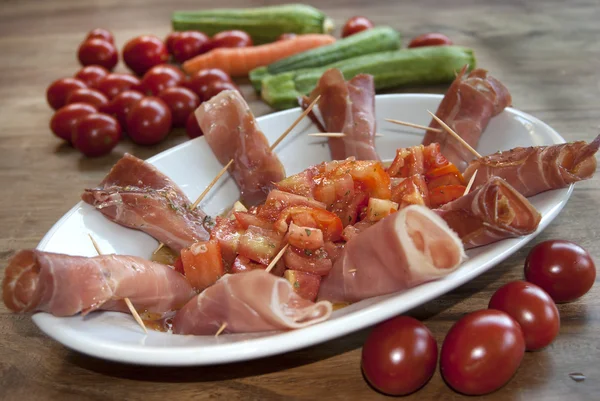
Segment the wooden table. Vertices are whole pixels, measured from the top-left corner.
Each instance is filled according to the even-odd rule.
[[[184,132],[175,132],[160,146],[145,148],[123,142],[110,156],[88,160],[55,138],[47,128],[52,112],[45,102],[45,90],[51,81],[77,72],[76,49],[88,30],[97,26],[112,29],[120,48],[128,38],[149,33],[164,37],[169,30],[169,19],[172,9],[191,9],[216,4],[208,0],[179,1],[176,6],[164,1],[4,1],[0,10],[0,138],[0,186],[0,258],[2,267],[18,249],[34,247],[50,227],[78,200],[82,189],[96,184],[125,150],[145,159],[186,139]],[[320,5],[340,25],[351,15],[367,15],[377,24],[389,24],[401,31],[406,39],[430,31],[443,31],[460,44],[474,47],[481,67],[488,68],[511,89],[515,106],[547,122],[569,140],[590,140],[599,133],[600,96],[600,8],[595,0],[494,1],[450,0],[443,1],[425,0],[417,2],[328,0]],[[27,315],[13,315],[0,305],[0,398],[13,400],[236,399],[376,399],[385,397],[371,390],[360,374],[360,354],[368,329],[308,349],[256,361],[213,367],[185,368],[157,368],[130,366],[94,359],[69,350],[42,334]],[[600,400],[600,286],[596,285],[582,300],[559,306],[562,322],[561,333],[549,349],[527,354],[513,381],[486,399]],[[411,312],[431,329],[440,345],[450,326],[465,313],[485,307],[493,291],[506,282],[522,278],[523,261],[531,246],[527,246],[496,268],[452,292]],[[576,185],[572,198],[561,214],[534,242],[552,238],[572,240],[587,248],[598,261],[600,257],[598,218],[600,187],[596,178]],[[438,372],[424,389],[406,399],[450,400],[464,398],[446,387]],[[271,111],[255,97],[247,84],[242,88],[257,116]],[[444,87],[404,88],[402,92],[444,92]],[[252,0],[227,1],[228,6],[271,3]],[[588,379],[577,383],[568,376],[572,372],[582,372]]]

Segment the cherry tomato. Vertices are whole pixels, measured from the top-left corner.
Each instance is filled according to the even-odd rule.
[[[200,70],[192,76],[186,86],[193,91],[200,97],[201,101],[208,100],[204,98],[204,94],[206,91],[209,85],[215,82],[224,82],[233,83],[230,76],[227,73],[220,69],[214,68]]]
[[[133,90],[141,90],[141,84],[140,80],[136,77],[130,74],[112,73],[107,76],[97,85],[97,89],[106,95],[110,99],[114,98],[115,96],[124,91],[132,89]]]
[[[88,87],[92,88],[96,88],[97,84],[105,77],[110,73],[106,68],[96,65],[92,65],[84,67],[77,72],[74,77],[80,80],[85,83]]]
[[[157,95],[167,88],[180,85],[184,81],[185,76],[181,70],[174,66],[165,64],[159,65],[153,67],[144,74],[141,83],[146,92],[152,95]]]
[[[127,90],[120,93],[112,99],[108,105],[99,110],[103,112],[114,115],[119,122],[123,130],[125,130],[127,126],[127,116],[129,111],[133,105],[145,96],[140,92],[132,90]]]
[[[77,89],[87,88],[86,84],[79,79],[71,78],[63,78],[55,81],[49,86],[46,92],[47,101],[50,106],[55,110],[59,109],[66,104],[67,98],[71,92]]]
[[[525,349],[525,342],[522,330],[516,321],[506,313],[498,310],[489,309],[476,311],[465,316],[455,323],[447,334],[441,349],[440,366],[441,373],[448,385],[458,392],[469,395],[483,395],[494,391],[501,387],[511,379],[522,361]]]
[[[86,39],[101,39],[106,41],[112,44],[114,44],[114,38],[111,32],[105,29],[101,28],[97,28],[90,31],[87,36]]]
[[[373,28],[374,24],[370,20],[365,17],[360,16],[356,16],[349,19],[345,24],[342,30],[342,38],[350,36],[359,32]]]
[[[74,103],[65,106],[56,111],[50,121],[50,128],[56,136],[69,142],[70,144],[72,130],[76,122],[81,118],[87,115],[97,112],[97,109],[92,105],[84,103]]]
[[[405,316],[399,316],[376,326],[369,335],[362,349],[362,370],[369,383],[380,392],[391,395],[405,395],[416,391],[429,381],[435,371],[438,354],[437,344],[431,333],[424,324],[414,318]]]
[[[72,142],[75,148],[88,157],[98,157],[110,153],[120,140],[121,136],[121,127],[115,118],[103,113],[94,113],[85,116],[78,120],[73,128],[72,135]]]
[[[225,90],[235,90],[239,92],[239,88],[235,84],[228,82],[216,81],[218,82],[214,82],[207,86],[201,96],[204,101],[208,100]]]
[[[210,38],[202,32],[194,31],[186,31],[177,36],[172,43],[172,53],[174,57],[178,62],[183,63],[183,62],[209,50],[209,46]]]
[[[170,130],[172,121],[172,116],[170,111],[166,104],[160,98],[154,97],[145,97],[132,105],[127,116],[127,132],[132,140],[136,143],[142,145],[152,145],[160,142],[167,136]]]
[[[490,300],[488,307],[506,312],[514,319],[518,322],[521,327],[525,339],[526,349],[530,351],[538,350],[550,344],[559,332],[560,324],[560,319],[558,311],[554,302],[550,296],[539,287],[531,283],[523,281],[514,281],[503,286],[496,291]]]
[[[166,46],[160,39],[155,36],[149,35],[142,35],[127,42],[123,50],[123,58],[126,65],[135,73],[140,76],[146,73],[151,68],[156,65],[162,64],[168,62],[168,52]]]
[[[438,46],[451,45],[454,43],[447,36],[440,33],[429,33],[420,35],[412,39],[409,44],[408,48],[422,47],[431,46]]]
[[[200,99],[196,94],[187,88],[179,87],[173,87],[163,90],[159,96],[169,108],[172,114],[172,125],[175,127],[181,127],[185,126],[189,115],[191,113],[200,105]]]
[[[294,33],[282,33],[277,39],[277,41],[284,40],[294,39],[297,35]]]
[[[587,293],[593,285],[596,277],[596,269],[593,259],[585,249],[574,243],[562,240],[549,240],[538,244],[532,248],[525,261],[525,274],[526,280],[536,284],[549,294],[555,302],[560,303],[573,301]]]
[[[83,66],[94,65],[99,65],[111,71],[116,65],[118,61],[118,54],[114,45],[106,40],[100,39],[88,39],[81,44],[78,51],[78,59]]]
[[[208,46],[209,50],[220,48],[250,47],[254,44],[251,38],[246,32],[239,30],[230,30],[228,31],[223,31],[216,34],[212,37]]]
[[[90,104],[94,106],[99,109],[107,105],[109,102],[106,96],[102,93],[97,90],[93,89],[85,88],[81,88],[75,90],[70,93],[67,99],[67,104],[76,103],[85,103]]]
[[[195,116],[194,112],[191,112],[188,117],[187,119],[186,126],[186,132],[189,138],[193,139],[197,137],[203,136],[203,132],[199,125]]]
[[[173,44],[176,38],[180,36],[182,32],[176,31],[175,31],[168,34],[164,42],[166,47],[169,54],[173,54]]]

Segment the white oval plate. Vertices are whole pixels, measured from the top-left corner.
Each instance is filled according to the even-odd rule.
[[[443,279],[425,284],[404,292],[365,300],[334,312],[330,320],[314,326],[295,331],[213,336],[186,336],[155,332],[144,334],[129,315],[115,312],[95,312],[86,317],[78,316],[59,318],[46,313],[36,313],[32,320],[48,335],[69,348],[97,357],[121,362],[166,366],[205,365],[247,360],[291,351],[329,340],[369,326],[404,312],[448,292],[501,262],[528,242],[554,219],[566,203],[571,193],[569,188],[544,193],[530,199],[543,216],[537,232],[525,237],[506,240],[467,252],[470,258],[457,271]],[[39,244],[38,250],[88,256],[96,254],[87,234],[92,233],[104,253],[136,255],[149,258],[158,242],[142,232],[125,228],[109,221],[91,207],[80,202],[55,224]],[[396,148],[420,144],[423,132],[385,122],[386,117],[427,125],[430,119],[426,110],[437,110],[441,95],[399,94],[376,96],[378,131],[385,136],[377,139],[377,149],[383,160],[393,160]],[[203,137],[181,144],[148,160],[181,186],[190,199],[195,199],[222,167],[214,157]],[[491,121],[479,144],[478,151],[482,154],[523,146],[563,143],[564,139],[548,125],[533,117],[513,109],[508,109]],[[312,138],[305,135],[317,129],[306,119],[275,149],[289,174],[297,173],[310,166],[331,158],[325,138]],[[222,178],[201,205],[208,214],[216,215],[231,205],[240,195],[232,178]],[[298,108],[258,118],[259,123],[271,143],[301,114]]]

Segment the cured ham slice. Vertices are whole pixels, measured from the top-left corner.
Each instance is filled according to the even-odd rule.
[[[150,164],[129,154],[125,154],[115,165],[97,188],[86,189],[82,196],[83,201],[93,206],[111,220],[126,227],[143,231],[176,251],[190,246],[195,242],[209,239],[209,234],[203,223],[206,216],[200,209],[190,210],[190,201],[183,192],[176,184]]]
[[[173,320],[173,333],[178,334],[211,335],[216,333],[222,325],[226,324],[225,333],[244,333],[276,330],[297,329],[318,323],[328,319],[332,311],[331,303],[324,301],[315,303],[302,298],[296,293],[288,280],[270,274],[260,269],[224,276],[216,283],[191,300],[178,312]]]
[[[588,144],[583,141],[554,145],[522,148],[522,147],[482,157],[470,163],[464,174],[465,180],[469,180],[476,171],[478,171],[473,186],[483,185],[490,177],[495,176],[503,178],[520,193],[527,198],[548,190],[563,188],[575,182],[591,178],[596,170],[597,163],[595,155],[600,147],[600,135]]]
[[[263,202],[273,186],[273,182],[277,182],[285,178],[285,170],[275,153],[271,150],[267,139],[260,129],[246,102],[237,91],[229,90],[220,93],[202,104],[195,112],[196,117],[208,144],[221,164],[226,165],[232,158],[234,162],[230,170],[231,174],[240,189],[244,205],[254,205]]]
[[[340,132],[346,135],[342,138],[329,138],[329,144],[333,160],[343,160],[349,157],[353,157],[357,160],[380,160],[375,148],[375,133],[376,129],[375,112],[375,91],[374,80],[372,75],[360,74],[346,82],[339,69],[329,69],[322,75],[317,86],[311,95],[311,100],[321,95],[318,105],[327,132]]]
[[[95,310],[103,310],[125,312],[129,311],[123,299],[127,297],[139,312],[163,313],[180,308],[195,294],[185,277],[166,266],[137,257],[110,255],[87,257],[50,253],[34,250],[22,250],[13,257],[6,269],[2,285],[4,303],[10,309],[16,312],[47,312],[57,316],[69,316],[81,313],[85,314]]]
[[[436,211],[460,237],[466,249],[486,245],[507,238],[516,237],[532,233],[536,230],[541,219],[541,215],[529,201],[502,178],[492,177],[483,185],[464,196],[444,205]]]
[[[355,302],[367,298],[391,293],[407,289],[429,281],[443,277],[454,271],[465,257],[463,246],[459,238],[437,214],[424,206],[410,205],[368,228],[350,240],[346,245],[342,254],[336,261],[328,276],[322,280],[318,299],[334,302]]]
[[[466,76],[466,65],[451,85],[439,106],[436,115],[465,140],[471,147],[476,148],[480,137],[492,117],[503,111],[506,107],[510,106],[512,101],[511,96],[506,87],[496,79],[489,75],[487,71],[482,69],[476,69]],[[429,131],[424,137],[423,145],[428,145],[435,142],[440,143],[442,152],[447,159],[462,171],[473,157],[471,153],[458,141],[444,132],[438,133]],[[429,127],[442,128],[436,121],[432,120]]]

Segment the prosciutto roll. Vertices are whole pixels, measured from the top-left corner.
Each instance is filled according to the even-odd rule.
[[[244,333],[276,330],[297,329],[321,322],[329,318],[332,311],[332,304],[325,301],[314,303],[299,296],[287,280],[268,273],[261,269],[257,269],[246,272],[224,276],[213,285],[191,300],[178,312],[173,320],[173,333],[178,334],[211,335],[216,333],[222,325],[226,324],[225,333]]]
[[[230,170],[231,174],[240,189],[244,204],[252,206],[264,202],[273,184],[285,178],[285,170],[275,153],[271,150],[267,139],[260,129],[246,102],[238,92],[233,90],[228,90],[220,93],[202,104],[195,112],[198,123],[204,133],[204,137],[221,164],[226,165],[232,158],[234,162]]]
[[[13,257],[6,269],[2,285],[4,303],[10,309],[16,312],[47,312],[57,316],[67,316],[99,310],[130,312],[123,299],[127,297],[139,312],[163,313],[181,308],[195,293],[185,277],[166,266],[137,257],[110,255],[87,257],[50,253],[34,250],[22,250]]]
[[[380,160],[375,148],[376,123],[375,118],[375,91],[374,80],[372,75],[360,74],[346,82],[339,69],[329,69],[322,75],[317,86],[311,95],[311,100],[321,95],[318,105],[327,132],[340,132],[346,135],[342,138],[329,138],[329,144],[333,160],[343,160],[349,157],[353,157],[357,160]]]
[[[454,81],[448,90],[437,110],[436,115],[473,147],[476,148],[481,135],[487,126],[491,118],[501,112],[507,107],[511,105],[512,100],[507,88],[500,82],[488,74],[486,70],[476,69],[466,76],[466,65]],[[473,157],[464,146],[451,136],[444,132],[439,133],[428,131],[424,138],[423,145],[434,143],[440,143],[442,154],[462,172]],[[441,128],[439,124],[433,118],[429,127]]]
[[[473,184],[475,187],[484,184],[490,177],[495,176],[503,178],[523,196],[530,197],[545,191],[567,187],[572,183],[591,178],[596,170],[597,163],[595,155],[600,146],[600,135],[588,144],[583,141],[547,146],[521,148],[515,148],[511,150],[492,154],[473,161],[469,165],[464,174],[465,180],[469,181],[476,170],[478,172]]]
[[[190,246],[195,242],[209,239],[209,234],[203,224],[206,214],[199,209],[190,210],[190,201],[180,188],[176,184],[150,164],[129,154],[125,154],[116,164],[97,188],[86,189],[82,196],[83,201],[93,206],[111,220],[126,227],[143,231],[171,248],[177,251]]]
[[[444,205],[436,211],[460,237],[463,242],[465,249],[486,245],[503,239],[516,237],[533,233],[537,228],[541,219],[541,215],[529,201],[502,178],[492,177],[483,185],[464,196]]]
[[[328,300],[332,302],[354,302],[371,297],[388,294],[414,287],[425,282],[437,279],[447,275],[457,269],[465,256],[461,240],[436,213],[423,206],[411,205],[371,226],[350,240],[346,245],[342,254],[336,261],[330,273],[322,280],[318,300]]]

